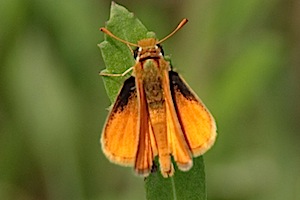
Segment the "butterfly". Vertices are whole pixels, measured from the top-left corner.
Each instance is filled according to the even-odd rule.
[[[106,120],[101,137],[102,150],[106,156],[111,162],[126,166],[133,166],[136,173],[147,177],[151,171],[155,157],[158,156],[159,166],[161,173],[163,177],[171,177],[174,173],[174,169],[171,156],[180,170],[187,171],[193,166],[193,158],[202,155],[213,146],[216,138],[216,124],[213,117],[202,102],[177,72],[173,71],[171,65],[164,57],[164,53],[160,44],[171,36],[187,23],[188,19],[183,19],[176,29],[163,39],[150,38],[142,39],[135,44],[117,37],[106,28],[99,29],[109,36],[129,46],[137,47],[133,54],[136,61],[135,65],[122,74],[122,76],[132,71],[132,75],[124,83]],[[104,76],[121,76],[116,74],[99,73]]]

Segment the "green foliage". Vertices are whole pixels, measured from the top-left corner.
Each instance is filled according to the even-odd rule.
[[[209,200],[265,200],[300,199],[300,157],[299,132],[300,128],[299,55],[300,50],[299,17],[300,9],[298,0],[242,1],[238,0],[198,1],[162,1],[118,0],[134,12],[150,30],[155,30],[160,39],[169,33],[182,18],[188,18],[189,22],[184,28],[163,44],[165,54],[172,54],[172,63],[207,106],[217,121],[219,133],[217,143],[205,156],[207,195]],[[45,199],[50,200],[73,199],[138,200],[145,199],[145,189],[141,179],[134,176],[130,169],[111,164],[102,154],[99,139],[107,113],[106,109],[110,103],[105,90],[102,79],[97,73],[105,67],[96,44],[103,40],[103,35],[99,30],[109,13],[110,1],[103,0],[91,1],[69,1],[47,0],[43,1],[3,0],[0,4],[0,199]],[[132,62],[119,66],[119,70],[111,73],[121,73],[134,62],[127,46],[122,53],[124,60]],[[112,101],[124,81],[120,77],[109,77],[110,81],[118,83],[110,97]],[[135,42],[146,35],[144,31],[142,35],[129,41]],[[116,40],[110,39],[115,44],[119,44]],[[160,176],[159,171],[154,175]]]
[[[158,169],[157,173],[152,173],[145,181],[145,186],[147,194],[147,199],[153,200],[158,199],[170,200],[173,199],[197,199],[202,200],[206,199],[205,176],[203,158],[202,157],[194,159],[194,167],[189,172],[182,172],[175,167],[175,175],[172,177],[167,179],[162,177]],[[110,18],[105,27],[118,37],[137,44],[137,41],[147,37],[147,31],[140,21],[136,18],[122,6],[112,3]],[[121,74],[129,68],[133,66],[134,62],[131,52],[126,45],[108,36],[105,36],[105,41],[99,45],[101,50],[104,61],[107,67],[105,71],[107,73],[116,73]],[[111,100],[115,99],[117,93],[120,88],[120,82],[115,81],[116,77],[107,77],[103,77],[108,94]]]

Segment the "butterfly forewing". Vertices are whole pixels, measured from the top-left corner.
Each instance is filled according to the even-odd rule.
[[[170,70],[169,74],[170,82],[170,86],[172,97],[178,118],[185,138],[194,157],[201,155],[207,151],[213,144],[215,140],[216,136],[216,127],[214,119],[205,106],[201,101],[185,82],[176,72]]]
[[[135,166],[135,170],[138,174],[146,176],[150,173],[152,166],[154,158],[157,153],[155,138],[154,138],[151,125],[149,119],[149,113],[145,96],[145,93],[143,87],[142,81],[138,80],[136,80],[137,92],[138,92],[139,100],[139,121],[136,122],[139,123],[139,128],[138,132],[139,138],[138,146],[136,156]]]

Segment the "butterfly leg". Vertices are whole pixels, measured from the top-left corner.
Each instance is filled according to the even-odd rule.
[[[117,77],[123,77],[133,70],[133,67],[130,67],[130,68],[126,70],[126,71],[121,74],[111,74],[104,71],[106,70],[101,71],[99,74],[100,76],[104,76]]]

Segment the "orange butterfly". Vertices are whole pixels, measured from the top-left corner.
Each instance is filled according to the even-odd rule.
[[[171,36],[187,23],[187,19],[183,19],[174,31],[166,37],[159,41],[154,38],[142,39],[136,44],[120,39],[105,28],[101,28],[100,30],[115,39],[128,45],[137,47],[134,53],[136,61],[135,65],[124,73],[123,75],[133,70],[132,76],[125,81],[109,114],[102,133],[101,142],[103,151],[109,160],[120,165],[133,166],[137,174],[148,176],[151,170],[155,156],[158,156],[161,174],[165,177],[171,177],[174,173],[174,168],[171,159],[172,155],[180,171],[188,171],[193,166],[193,161],[192,157],[196,157],[205,153],[214,143],[216,136],[216,125],[212,116],[206,107],[180,76],[172,70],[169,62],[165,60],[162,48],[160,44]],[[109,74],[101,73],[101,75],[110,76],[121,76],[114,74]]]

